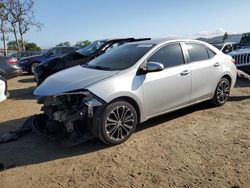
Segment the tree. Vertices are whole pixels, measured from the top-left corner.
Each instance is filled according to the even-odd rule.
[[[43,25],[39,22],[35,20],[35,17],[33,12],[33,8],[34,4],[33,0],[3,0],[1,1],[5,1],[5,5],[6,15],[8,21],[11,26],[11,31],[13,32],[18,49],[18,51],[22,51],[21,50],[25,51],[25,41],[23,36],[26,33],[33,27],[37,28],[39,30],[41,29]],[[18,38],[18,33],[20,36],[20,41]]]
[[[4,50],[4,54],[6,57],[7,53],[7,47],[6,43],[7,37],[6,35],[8,31],[7,21],[5,9],[5,5],[3,0],[0,0],[0,31],[2,35],[1,39],[3,42]]]
[[[11,27],[11,31],[13,32],[18,49],[19,52],[21,49],[20,45],[20,41],[19,41],[17,36],[18,32],[17,26],[18,20],[16,14],[17,14],[16,11],[16,0],[5,0],[4,2],[5,12],[5,16],[8,22],[10,23]]]
[[[33,0],[16,0],[16,17],[18,21],[18,30],[20,35],[22,48],[25,52],[25,42],[23,36],[23,35],[29,31],[31,27],[36,27],[39,31],[44,26],[40,22],[35,20],[35,18],[33,10],[34,3]]]
[[[28,51],[41,51],[41,48],[39,46],[38,47],[36,43],[30,42],[25,41],[25,49]],[[18,47],[16,41],[10,41],[7,43],[8,49],[15,51],[19,50],[18,49]],[[20,39],[19,42],[21,42]]]
[[[56,45],[56,46],[60,47],[58,46],[66,46],[67,47],[71,45],[69,41],[64,41],[66,42],[62,42]]]
[[[85,41],[77,41],[75,45],[76,46],[80,47],[81,48],[88,46],[88,45],[92,43],[88,40],[83,40]]]
[[[25,42],[25,49],[28,51],[41,51],[41,48],[36,45],[38,44],[34,43]]]
[[[7,48],[10,50],[17,51],[18,49],[18,47],[16,41],[12,41],[14,40],[10,41],[7,43]],[[20,41],[19,40],[19,42],[20,42]]]

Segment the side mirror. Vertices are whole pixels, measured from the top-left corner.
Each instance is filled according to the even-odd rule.
[[[144,71],[149,72],[155,72],[162,71],[164,69],[164,65],[162,63],[154,62],[149,62],[146,64],[146,68],[145,66],[146,70]]]

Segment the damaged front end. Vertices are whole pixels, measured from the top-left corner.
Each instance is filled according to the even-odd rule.
[[[95,133],[95,128],[93,118],[94,114],[98,107],[102,107],[106,103],[90,92],[85,90],[77,91],[69,92],[58,94],[54,96],[39,96],[37,100],[39,104],[43,104],[42,110],[44,114],[36,115],[33,124],[33,130],[39,134],[45,136],[52,138],[67,138],[66,145],[74,145],[83,142],[86,138],[93,137]]]

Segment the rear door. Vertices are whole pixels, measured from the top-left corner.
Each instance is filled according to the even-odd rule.
[[[216,62],[216,54],[212,50],[205,46],[199,43],[190,42],[186,42],[185,45],[186,50],[188,54],[188,62],[190,66],[192,73],[192,77],[191,98],[191,102],[193,102],[203,100],[211,97],[213,94],[217,85],[218,79],[219,79],[221,66],[220,62]]]
[[[143,86],[144,100],[145,111],[148,118],[161,114],[172,109],[174,109],[184,105],[187,105],[190,101],[191,76],[190,65],[185,63],[180,43],[172,43],[158,49],[150,58],[148,58],[147,62],[156,62],[164,64],[164,70],[159,72],[155,72],[147,73],[144,78]]]

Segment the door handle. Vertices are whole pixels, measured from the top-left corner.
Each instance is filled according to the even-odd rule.
[[[214,67],[216,67],[220,66],[220,63],[218,62],[217,61],[214,65]]]
[[[180,75],[183,76],[187,75],[191,72],[189,70],[185,70],[181,72]]]

